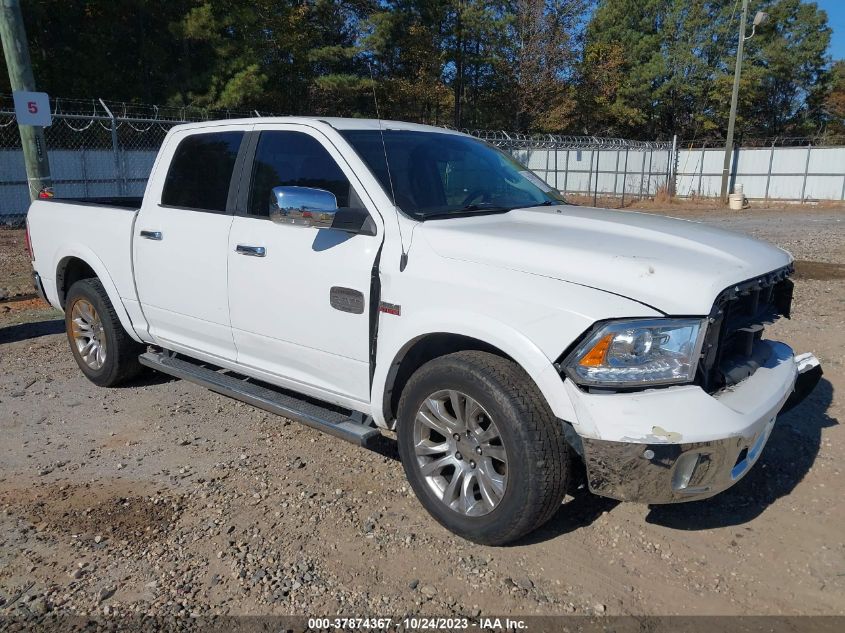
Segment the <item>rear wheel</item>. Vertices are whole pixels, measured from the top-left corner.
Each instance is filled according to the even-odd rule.
[[[143,370],[137,358],[144,350],[145,346],[134,341],[123,328],[101,282],[94,278],[80,280],[73,284],[68,292],[65,308],[66,330],[71,350],[78,365],[84,374],[96,385],[108,387],[117,385],[138,375]]]
[[[561,424],[553,415],[531,379],[512,361],[484,352],[468,351],[447,355],[427,363],[411,377],[400,398],[397,430],[400,454],[407,477],[420,501],[433,517],[450,530],[472,541],[495,545],[508,543],[532,531],[549,519],[560,506],[568,483],[570,459]]]

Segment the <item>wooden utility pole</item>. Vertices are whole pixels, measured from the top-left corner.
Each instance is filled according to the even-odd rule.
[[[740,78],[747,19],[749,0],[743,0],[742,10],[734,77],[726,142],[724,156],[720,195],[723,204],[727,202],[729,183],[731,159],[733,144]]]
[[[22,17],[19,0],[0,0],[0,33],[12,91],[35,91],[35,83],[31,67],[28,43]],[[43,127],[38,126],[18,125],[20,134],[29,188],[30,198],[35,200],[44,187],[52,187],[52,182]]]

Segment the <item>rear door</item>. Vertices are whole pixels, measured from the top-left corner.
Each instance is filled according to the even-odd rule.
[[[265,124],[254,127],[255,161],[245,162],[243,190],[248,183],[248,197],[242,194],[229,238],[229,307],[234,338],[238,351],[238,363],[285,380],[275,381],[336,403],[352,407],[369,402],[371,287],[373,269],[383,235],[380,217],[341,153],[322,133],[302,125]],[[377,235],[352,235],[336,229],[319,229],[271,222],[269,214],[272,187],[299,186],[323,189],[335,194],[339,207],[365,208],[374,220]]]
[[[227,290],[227,246],[232,220],[235,174],[246,131],[243,126],[224,126],[183,131],[173,136],[159,158],[159,165],[169,165],[166,176],[151,182],[135,225],[134,248],[135,275],[140,301],[155,341],[166,348],[200,357],[234,360],[236,356],[229,316]]]

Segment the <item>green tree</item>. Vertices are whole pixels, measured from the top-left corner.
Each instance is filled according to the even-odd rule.
[[[612,104],[596,103],[588,90],[581,108],[581,125],[594,131],[655,138],[676,133],[687,138],[706,136],[723,137],[726,130],[737,43],[738,4],[732,0],[709,0],[695,3],[684,0],[605,0],[599,4],[588,26],[586,51],[597,45],[621,45],[625,60]],[[764,0],[757,8],[768,12],[772,19],[746,43],[737,125],[738,135],[769,136],[810,132],[822,113],[819,104],[825,92],[827,77],[825,54],[831,37],[826,15],[815,3],[798,0]],[[582,68],[582,77],[587,78],[593,70],[587,65]]]
[[[32,0],[23,6],[37,85],[55,97],[96,98],[208,108],[323,115],[374,116],[374,88],[384,117],[466,127],[585,133],[643,138],[669,138],[674,132],[688,139],[725,136],[739,23],[738,0],[281,0],[170,0],[166,3],[149,0]],[[773,18],[746,43],[737,125],[738,137],[801,135],[842,128],[842,64],[830,67],[826,54],[831,35],[826,15],[812,2],[800,0],[759,0],[753,8],[767,11]]]
[[[580,22],[587,4],[582,0],[515,0],[509,4],[508,30],[503,58],[499,59],[498,70],[505,79],[505,88],[512,96],[512,126],[519,130],[560,131],[570,126],[575,108],[575,79],[580,46]]]
[[[828,122],[827,132],[832,135],[845,135],[845,60],[838,60],[833,65],[831,71],[830,92],[826,95],[824,105],[826,118]]]
[[[770,22],[748,42],[748,53],[743,67],[750,70],[749,77],[758,79],[750,88],[754,97],[746,114],[747,125],[743,129],[744,133],[758,136],[800,135],[817,133],[822,114],[821,105],[828,86],[829,73],[827,52],[830,44],[831,30],[827,22],[827,14],[814,3],[797,0],[777,0],[762,7],[771,15]]]
[[[443,76],[447,56],[446,45],[448,34],[448,0],[417,1],[413,0],[394,0],[381,3],[380,9],[372,13],[365,23],[362,45],[377,85],[382,116],[441,124],[450,122],[452,106],[449,89]]]
[[[192,52],[191,64],[196,70],[194,80],[174,98],[214,108],[258,108],[299,114],[314,112],[316,102],[323,104],[340,98],[346,102],[365,87],[355,63],[358,14],[352,3],[339,0],[278,1],[274,0],[255,0],[249,4],[236,0],[217,0],[194,6],[172,29],[176,38],[188,43]]]
[[[578,109],[576,130],[586,134],[595,131],[595,124],[600,122],[605,128],[605,133],[614,133],[621,122],[637,120],[640,116],[640,111],[630,105],[629,101],[624,99],[620,89],[624,85],[625,55],[623,47],[617,43],[594,42],[586,46],[579,69],[578,94]],[[599,116],[594,118],[597,112]]]
[[[455,127],[476,127],[483,122],[493,123],[502,113],[501,93],[505,88],[498,70],[498,62],[504,55],[508,34],[509,17],[508,4],[504,2],[491,2],[479,0],[452,0],[447,10],[446,64],[444,68],[444,75],[453,92],[453,111]]]
[[[93,1],[39,0],[21,4],[30,46],[31,57],[37,85],[54,96],[87,99],[98,97],[117,100],[165,103],[175,87],[189,80],[192,69],[185,66],[185,46],[170,35],[170,25],[181,18],[195,2],[191,0],[170,0],[165,3],[131,0]],[[9,92],[8,76],[4,61],[0,61],[0,91]]]

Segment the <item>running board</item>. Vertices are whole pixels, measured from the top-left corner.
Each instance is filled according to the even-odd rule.
[[[287,390],[257,383],[246,377],[239,377],[223,370],[215,369],[203,364],[163,353],[147,352],[139,356],[140,363],[156,370],[200,385],[220,394],[243,402],[362,446],[367,446],[381,434],[379,430],[363,423],[364,415],[327,404],[320,404],[314,400]]]

